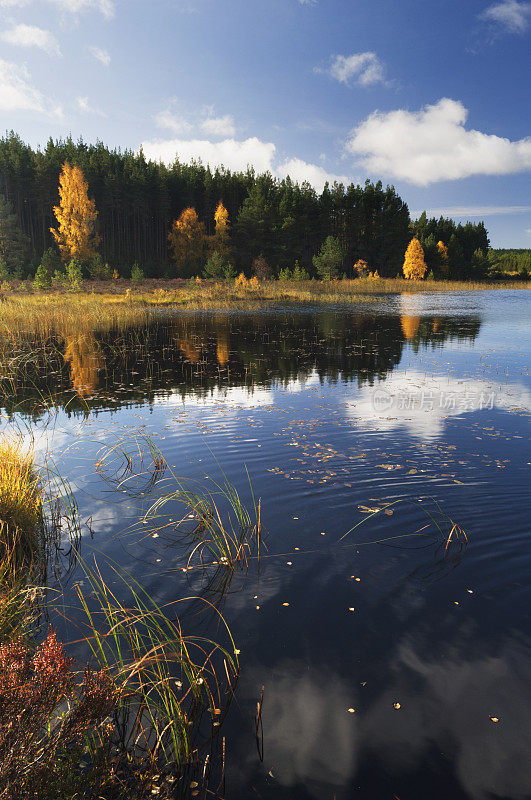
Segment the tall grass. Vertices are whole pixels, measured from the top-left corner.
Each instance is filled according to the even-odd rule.
[[[125,493],[134,498],[147,498],[156,487],[159,494],[144,513],[136,528],[143,529],[143,536],[164,534],[179,539],[190,548],[188,564],[197,562],[201,567],[214,565],[235,568],[247,567],[251,555],[259,558],[263,535],[261,515],[261,500],[256,500],[248,474],[253,509],[248,510],[234,484],[229,481],[220,466],[221,478],[187,479],[178,476],[148,435],[128,435],[118,438],[115,444],[101,447],[96,460],[96,471],[111,488]]]

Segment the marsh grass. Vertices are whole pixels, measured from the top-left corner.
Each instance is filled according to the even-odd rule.
[[[176,782],[170,796],[189,797],[190,782],[216,796],[209,788],[213,775],[214,744],[234,693],[239,673],[238,651],[228,625],[219,611],[211,607],[219,622],[217,636],[225,641],[224,645],[202,636],[185,636],[176,612],[179,607],[198,598],[184,598],[161,608],[132,577],[111,566],[118,589],[112,589],[95,562],[93,567],[83,566],[91,591],[89,600],[77,586],[78,601],[86,619],[75,622],[97,663],[118,689],[112,740],[115,751],[117,768],[125,780],[139,772],[160,777],[159,788],[165,781]],[[118,593],[128,595],[127,604],[119,598]]]
[[[110,488],[138,499],[146,499],[156,489],[159,496],[152,501],[133,530],[142,530],[142,537],[164,535],[181,542],[189,549],[188,566],[196,563],[201,567],[247,568],[251,556],[259,560],[263,537],[260,499],[256,500],[248,473],[249,489],[252,501],[252,512],[247,508],[234,484],[229,481],[217,461],[221,478],[185,479],[177,475],[160,450],[148,435],[128,435],[118,438],[114,444],[102,447],[97,456],[95,469]]]

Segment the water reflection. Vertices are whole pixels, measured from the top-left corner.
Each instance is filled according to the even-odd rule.
[[[38,414],[49,404],[68,405],[69,412],[86,411],[86,398],[90,396],[92,409],[117,407],[140,400],[152,403],[157,395],[179,393],[183,398],[190,394],[206,396],[217,387],[270,387],[273,383],[290,384],[314,379],[357,383],[359,387],[383,380],[399,365],[406,344],[415,349],[440,346],[450,338],[473,342],[481,327],[480,316],[429,316],[327,311],[311,313],[285,311],[274,313],[156,315],[147,324],[119,327],[85,321],[81,329],[49,330],[38,339],[19,340],[16,345],[25,356],[9,363],[9,379],[2,382],[5,407]]]

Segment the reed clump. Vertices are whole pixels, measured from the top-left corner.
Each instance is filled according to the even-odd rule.
[[[11,563],[16,570],[25,564],[31,564],[42,557],[44,532],[43,509],[43,493],[35,463],[34,453],[24,445],[21,439],[4,436],[0,439],[0,560]]]

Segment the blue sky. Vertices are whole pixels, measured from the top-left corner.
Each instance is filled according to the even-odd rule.
[[[308,180],[320,189],[325,179],[361,182],[367,177],[394,184],[413,212],[424,210],[477,220],[484,217],[494,246],[531,247],[531,122],[530,103],[531,1],[517,0],[233,0],[0,0],[0,128],[13,129],[34,146],[64,135],[138,150],[141,144],[148,156],[171,161],[177,151],[183,162],[193,156],[238,169],[252,163],[257,169]]]

